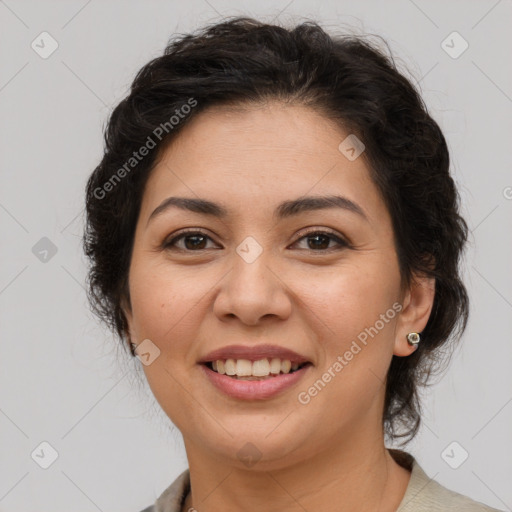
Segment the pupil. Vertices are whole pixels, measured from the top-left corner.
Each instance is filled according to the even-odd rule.
[[[329,242],[329,237],[328,237],[325,235],[320,234],[318,235],[310,236],[309,238],[310,242],[312,240],[316,240],[317,242],[319,238],[322,238],[328,243],[320,244],[322,246],[320,246],[317,244],[312,247],[310,243],[310,248],[316,249],[320,248],[324,248],[324,249],[328,248]]]
[[[201,243],[202,242],[196,243],[191,244],[187,243],[192,239],[196,239],[196,242],[197,242],[197,239],[202,239],[203,244],[204,242],[205,237],[201,235],[190,235],[192,236],[187,236],[185,239],[185,244],[188,250],[189,249],[199,248],[201,249],[205,247],[200,247]]]

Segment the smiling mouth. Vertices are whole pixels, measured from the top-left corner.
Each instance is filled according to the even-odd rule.
[[[273,358],[266,358],[255,361],[251,361],[247,359],[221,359],[204,363],[209,369],[221,375],[227,376],[237,380],[244,380],[251,381],[271,379],[286,374],[290,374],[312,364],[308,362],[299,363],[291,361],[287,359]]]

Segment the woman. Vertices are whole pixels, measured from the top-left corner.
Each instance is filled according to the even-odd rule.
[[[105,155],[87,185],[87,226],[83,244],[90,260],[89,295],[93,307],[139,359],[156,400],[183,435],[189,467],[146,511],[377,511],[494,510],[432,482],[408,452],[386,448],[385,440],[413,439],[421,422],[417,389],[436,367],[440,350],[452,345],[466,326],[469,301],[458,268],[468,229],[458,212],[458,196],[449,171],[449,156],[445,139],[414,88],[396,69],[391,59],[361,37],[331,37],[313,22],[288,29],[238,17],[172,41],[163,54],[140,69],[129,94],[115,109],[107,126]]]

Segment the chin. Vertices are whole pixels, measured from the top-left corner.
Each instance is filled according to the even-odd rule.
[[[266,471],[282,469],[300,461],[306,454],[301,454],[308,439],[297,438],[297,430],[291,425],[286,429],[282,429],[278,432],[272,430],[275,426],[269,429],[266,423],[259,428],[253,425],[249,430],[246,425],[234,430],[237,434],[232,437],[222,429],[222,436],[211,437],[211,431],[199,434],[202,438],[201,443],[217,460],[222,459],[224,463],[238,468],[259,471]]]

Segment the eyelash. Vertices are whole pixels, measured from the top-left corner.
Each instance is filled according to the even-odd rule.
[[[318,230],[313,230],[305,233],[301,233],[298,239],[293,243],[295,244],[303,239],[311,238],[316,235],[321,235],[326,236],[338,244],[338,248],[318,249],[320,250],[308,249],[304,249],[313,252],[330,252],[334,250],[340,250],[344,248],[351,248],[351,245],[345,240],[333,232]],[[162,248],[168,250],[177,250],[183,252],[199,252],[207,250],[207,249],[192,250],[175,247],[176,242],[189,236],[194,235],[198,235],[203,236],[211,240],[211,237],[201,230],[195,229],[184,231],[170,239],[165,241],[162,245]]]

